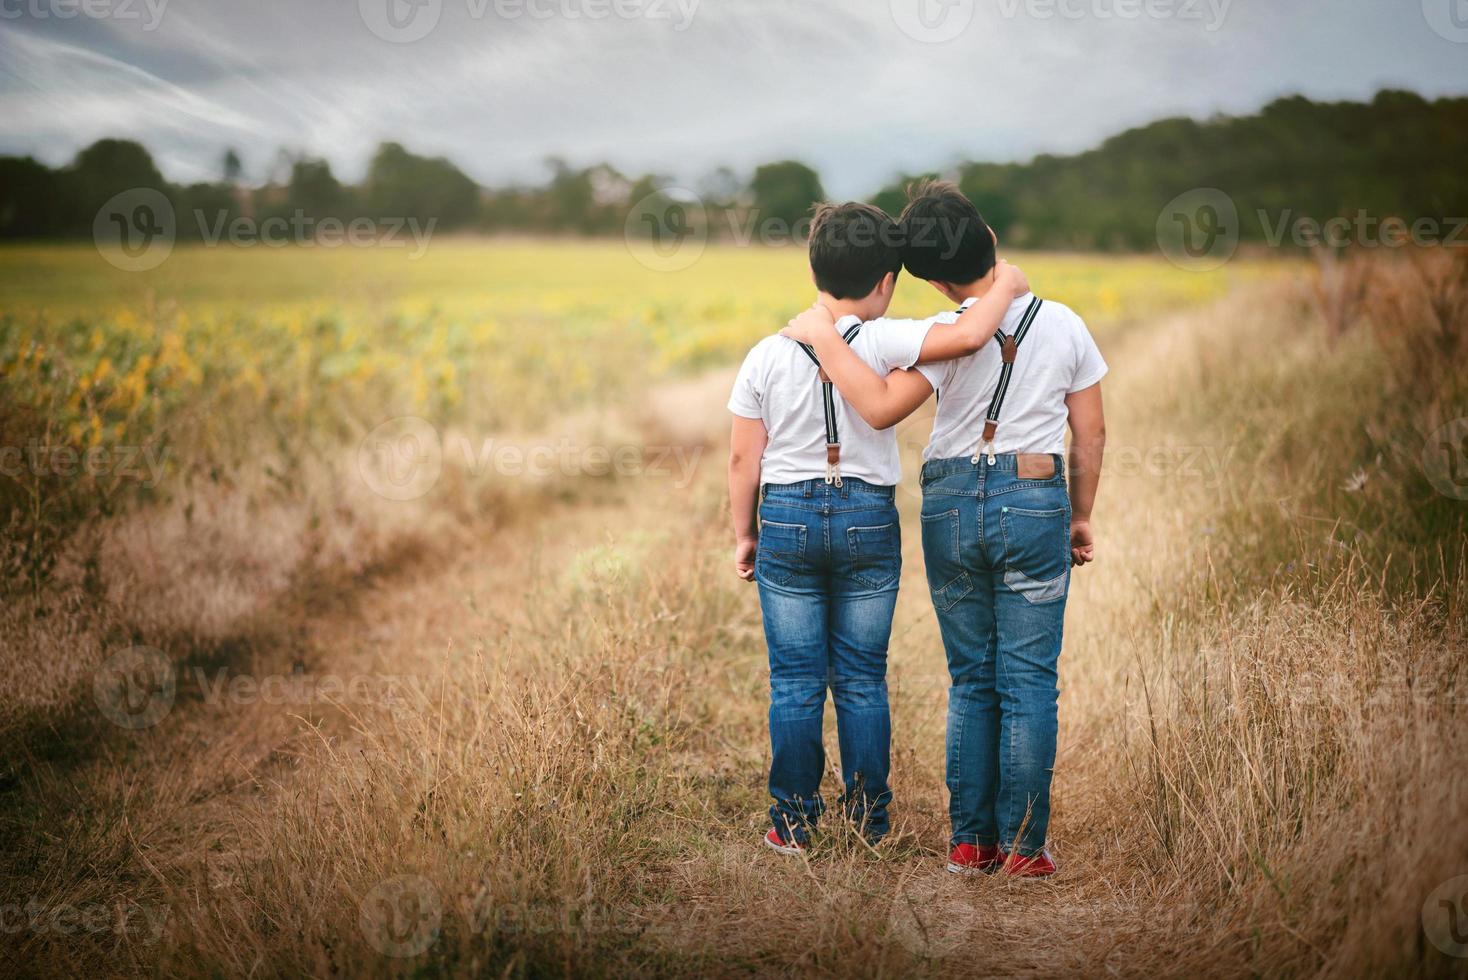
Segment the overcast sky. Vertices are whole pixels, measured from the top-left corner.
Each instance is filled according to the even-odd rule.
[[[96,137],[125,135],[147,144],[171,180],[214,179],[225,146],[239,147],[250,178],[263,178],[282,147],[328,158],[341,178],[356,180],[377,142],[395,138],[416,152],[448,156],[483,184],[540,180],[550,154],[581,165],[605,159],[630,172],[655,171],[689,182],[722,163],[744,173],[760,162],[792,156],[818,167],[832,196],[867,194],[899,171],[941,169],[961,159],[1011,160],[1088,148],[1110,134],[1163,116],[1250,112],[1281,93],[1360,100],[1389,85],[1432,95],[1468,93],[1468,32],[1447,14],[1454,0],[407,0],[0,0],[0,153],[29,153],[59,165]]]

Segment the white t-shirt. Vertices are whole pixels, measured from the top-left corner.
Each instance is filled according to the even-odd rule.
[[[745,358],[727,406],[734,415],[763,421],[769,437],[762,459],[761,476],[762,483],[785,484],[826,477],[826,433],[822,387],[816,365],[795,341],[775,334],[760,341]],[[833,387],[836,418],[841,449],[840,470],[843,477],[859,478],[875,485],[895,486],[901,479],[901,466],[895,430],[874,431]],[[867,364],[882,375],[915,365],[924,341],[935,320],[900,320],[884,318],[865,323],[851,343],[852,350]],[[843,317],[836,326],[843,334],[859,321],[855,316]]]
[[[1096,384],[1109,370],[1082,319],[1064,304],[1045,300],[1018,350],[1008,391],[1002,406],[993,452],[998,453],[1064,453],[1068,415],[1065,396]],[[924,460],[974,456],[978,451],[985,419],[1001,370],[1000,344],[991,342],[969,357],[917,367],[937,391],[938,401],[932,437],[924,453]],[[1014,300],[1000,329],[1011,336],[1033,297],[1028,294]],[[954,322],[959,313],[940,314],[936,322]]]

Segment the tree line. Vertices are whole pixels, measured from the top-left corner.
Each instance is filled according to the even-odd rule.
[[[1220,188],[1238,205],[1243,240],[1265,240],[1282,217],[1300,215],[1322,220],[1365,212],[1380,217],[1448,219],[1468,212],[1468,98],[1425,99],[1415,93],[1388,90],[1368,102],[1317,103],[1299,96],[1277,100],[1252,116],[1163,120],[1118,134],[1091,151],[1067,156],[1041,155],[1026,163],[964,163],[944,174],[900,175],[869,199],[894,214],[901,212],[908,183],[925,176],[952,176],[1006,241],[1021,246],[1140,251],[1154,247],[1158,214],[1173,197],[1198,187]],[[282,156],[272,179],[250,186],[235,149],[222,153],[218,180],[176,185],[165,180],[146,148],[133,140],[102,139],[79,152],[70,164],[54,169],[30,157],[0,157],[0,239],[90,237],[99,210],[116,194],[142,186],[163,192],[178,215],[177,234],[186,240],[234,218],[411,219],[445,230],[583,235],[660,234],[659,217],[640,223],[638,209],[671,193],[672,179],[658,174],[629,175],[606,163],[578,169],[559,159],[548,160],[549,178],[539,185],[485,188],[444,157],[422,157],[393,142],[379,145],[360,184],[342,183],[324,159]],[[812,203],[826,198],[818,172],[799,161],[781,161],[760,166],[746,179],[723,167],[695,184],[698,218],[716,238],[777,224],[797,232]]]

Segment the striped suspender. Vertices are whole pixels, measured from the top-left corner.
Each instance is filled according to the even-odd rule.
[[[987,412],[980,447],[970,462],[977,464],[987,448],[987,461],[992,466],[995,462],[994,443],[1001,410],[1011,379],[1019,345],[1023,341],[1044,301],[1034,296],[1026,309],[1013,335],[1006,335],[1001,331],[995,332],[1000,344],[1002,364],[999,380]]]
[[[836,417],[833,384],[811,346],[801,343],[800,347],[817,367],[822,388],[825,423],[827,463],[825,482],[840,487],[844,486],[840,475],[840,443]],[[858,323],[847,330],[843,337],[848,344],[859,334],[862,324]]]

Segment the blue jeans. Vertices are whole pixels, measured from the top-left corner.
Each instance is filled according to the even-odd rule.
[[[825,808],[819,790],[825,762],[822,729],[826,691],[829,686],[835,706],[843,783],[842,807],[870,839],[879,839],[889,831],[890,720],[886,679],[886,661],[901,564],[900,526],[892,489],[848,477],[840,489],[817,480],[787,485],[768,485],[763,490],[756,572],[769,656],[771,701],[769,719],[772,750],[769,791],[775,802],[769,815],[783,838],[802,842]]]
[[[943,638],[951,680],[947,728],[947,775],[953,843],[994,844],[1027,856],[1042,851],[1046,839],[1057,732],[1057,673],[1070,571],[1070,507],[1061,458],[1055,455],[1055,477],[1044,480],[1019,480],[1014,455],[1000,455],[992,466],[984,457],[976,464],[967,458],[928,461],[923,470],[922,534],[927,575]]]

